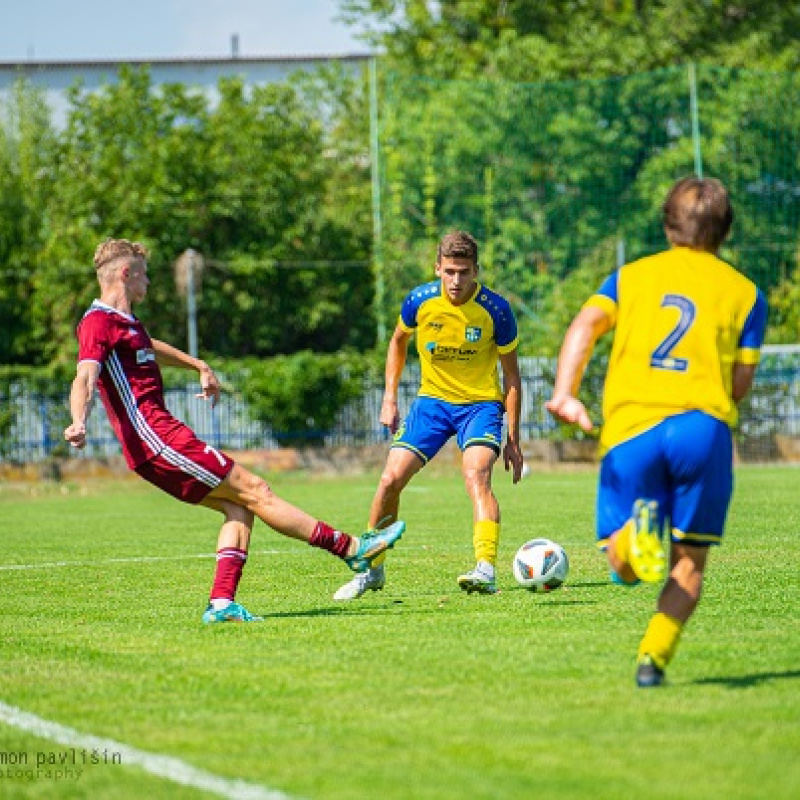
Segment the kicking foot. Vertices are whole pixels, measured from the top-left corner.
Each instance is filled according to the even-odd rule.
[[[398,521],[382,530],[372,530],[365,533],[360,536],[359,546],[355,554],[343,559],[353,571],[360,573],[365,571],[371,567],[374,560],[387,550],[393,548],[395,543],[401,538],[405,529],[405,522]]]

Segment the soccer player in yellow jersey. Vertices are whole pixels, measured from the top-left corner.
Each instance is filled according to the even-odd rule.
[[[751,388],[765,331],[767,306],[763,295],[751,281],[715,255],[730,229],[734,216],[725,187],[715,179],[683,178],[673,186],[662,209],[669,250],[623,266],[608,278],[573,320],[562,345],[553,396],[547,407],[556,417],[590,431],[593,424],[577,395],[582,375],[597,339],[613,328],[614,338],[605,382],[600,446],[602,457],[597,504],[597,537],[608,558],[615,583],[665,582],[638,652],[637,685],[660,686],[683,628],[699,602],[709,547],[720,543],[733,488],[731,428],[737,421],[737,404]],[[669,567],[662,541],[662,525],[670,530]]]
[[[500,510],[491,485],[493,467],[503,447],[505,469],[512,468],[514,484],[520,480],[523,463],[519,440],[521,385],[517,356],[518,335],[515,317],[507,300],[478,282],[478,244],[467,232],[446,234],[439,244],[435,269],[436,281],[414,288],[406,297],[388,349],[385,371],[385,391],[379,421],[396,434],[369,513],[376,526],[397,519],[401,492],[417,472],[455,435],[462,454],[462,469],[465,485],[473,506],[473,543],[477,567],[458,578],[459,587],[468,592],[496,593],[495,568],[500,531]],[[406,361],[408,343],[415,332],[421,367],[421,387],[405,421],[400,425],[397,397],[398,384]],[[354,600],[369,590],[382,590],[386,579],[384,565],[373,566],[339,589],[333,597],[338,600]],[[507,417],[506,443],[502,446],[503,412]],[[503,371],[503,387],[498,376],[498,359]]]

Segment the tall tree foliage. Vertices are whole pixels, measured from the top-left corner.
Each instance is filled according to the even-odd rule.
[[[800,168],[798,146],[800,83],[791,72],[777,73],[765,70],[796,67],[800,52],[795,36],[800,6],[775,2],[705,2],[598,0],[541,3],[530,0],[342,0],[345,16],[373,26],[372,42],[384,48],[381,139],[386,251],[401,268],[389,274],[391,304],[403,296],[398,273],[422,278],[429,266],[432,241],[450,227],[464,227],[480,237],[486,281],[515,298],[523,319],[523,347],[534,354],[550,350],[546,333],[560,307],[549,302],[561,280],[588,265],[616,266],[618,247],[628,260],[666,246],[659,222],[659,207],[672,181],[701,168],[729,184],[738,214],[733,236],[723,254],[767,288],[793,265],[800,217]],[[692,99],[697,98],[698,118],[692,119]],[[742,64],[763,69],[740,70]]]
[[[14,268],[12,248],[29,259],[0,301],[18,312],[20,292],[30,294],[31,316],[16,325],[25,340],[20,350],[29,360],[48,362],[71,359],[74,354],[74,324],[97,290],[90,260],[96,243],[107,236],[136,238],[151,248],[151,292],[140,313],[157,333],[185,345],[185,306],[175,293],[172,264],[190,246],[204,255],[206,267],[198,302],[200,345],[221,355],[266,355],[303,349],[332,352],[342,346],[369,347],[373,339],[368,258],[369,225],[364,202],[368,173],[366,125],[357,137],[348,117],[362,90],[359,80],[331,73],[285,83],[246,87],[239,79],[220,82],[219,101],[213,104],[202,94],[177,84],[154,90],[147,71],[123,68],[118,81],[90,94],[74,87],[66,129],[54,133],[44,122],[38,127],[47,134],[48,147],[38,147],[33,124],[5,126],[0,141],[0,179],[4,188],[0,224],[13,226],[13,235],[3,236],[3,268]],[[12,354],[16,333],[8,324],[2,345]],[[46,166],[40,169],[30,157],[31,150]],[[324,91],[335,82],[338,94]]]
[[[31,345],[31,332],[34,316],[34,297],[36,286],[41,282],[39,256],[46,223],[45,205],[54,185],[53,158],[55,139],[50,125],[48,109],[41,95],[20,80],[14,87],[0,127],[0,321],[0,364],[25,363],[40,356],[39,349]]]

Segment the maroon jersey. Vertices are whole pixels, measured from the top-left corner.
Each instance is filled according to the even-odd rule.
[[[180,444],[191,430],[171,414],[165,406],[161,372],[156,362],[152,341],[141,322],[133,316],[126,314],[95,300],[78,325],[79,361],[95,361],[101,365],[98,386],[101,398],[112,426],[122,446],[128,465],[133,469]]]

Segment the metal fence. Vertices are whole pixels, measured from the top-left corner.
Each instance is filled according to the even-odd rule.
[[[0,462],[34,462],[57,456],[88,458],[106,457],[120,453],[120,448],[102,408],[97,408],[90,420],[87,447],[79,453],[71,452],[63,439],[63,429],[69,422],[68,388],[64,387],[50,392],[37,392],[18,384],[0,390],[0,406],[7,422],[0,430]],[[753,390],[742,405],[740,423],[736,434],[739,450],[753,460],[767,461],[784,457],[782,442],[800,437],[800,347],[766,347]],[[275,449],[279,446],[269,425],[254,418],[241,396],[235,393],[224,397],[215,410],[197,396],[197,385],[191,384],[166,390],[167,405],[174,414],[188,424],[204,440],[216,447],[230,450]],[[546,439],[570,439],[580,434],[557,425],[543,406],[552,393],[553,359],[521,358],[523,379],[522,438],[525,442]],[[325,432],[325,446],[362,446],[388,442],[390,436],[379,421],[383,386],[365,386],[364,394],[341,410],[334,428]],[[417,364],[408,365],[398,391],[401,414],[406,412],[416,395],[419,383]],[[599,420],[603,364],[595,364],[584,384],[593,418]]]

